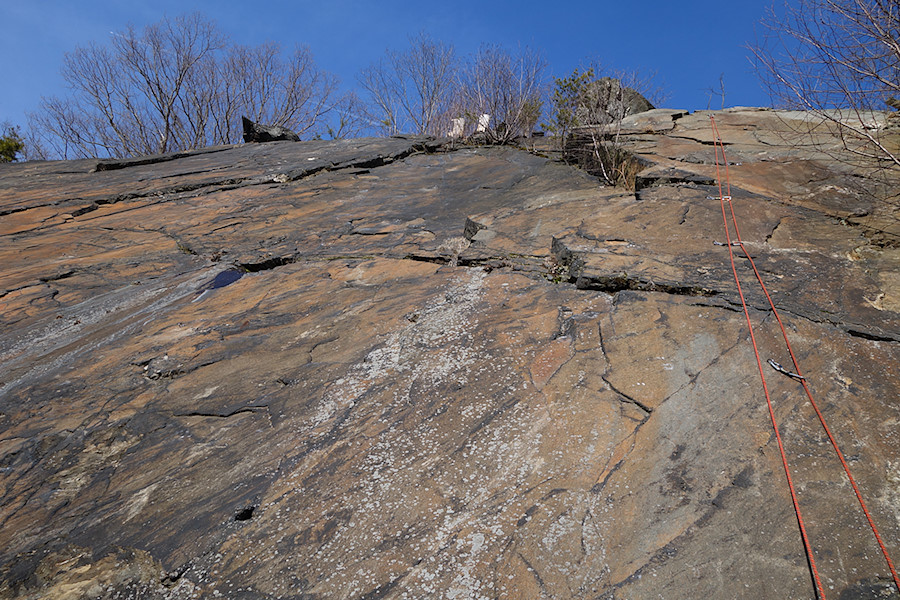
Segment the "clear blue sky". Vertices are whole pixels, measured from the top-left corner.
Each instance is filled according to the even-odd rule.
[[[65,93],[59,71],[64,53],[92,41],[107,43],[112,31],[120,31],[130,23],[138,27],[185,12],[199,11],[217,22],[221,30],[238,43],[251,44],[274,39],[290,50],[297,42],[310,46],[319,67],[337,74],[346,89],[355,88],[355,73],[381,56],[386,48],[404,48],[409,35],[422,31],[454,45],[459,56],[473,53],[484,42],[499,43],[513,49],[520,44],[541,50],[553,76],[567,75],[587,58],[598,58],[609,68],[657,73],[657,81],[668,91],[668,107],[694,110],[707,108],[710,101],[709,88],[718,88],[720,74],[724,74],[727,106],[766,106],[769,100],[753,73],[746,44],[753,42],[772,0],[609,0],[575,1],[423,0],[406,2],[387,0],[281,0],[249,2],[234,0],[156,0],[141,2],[102,0],[1,0],[0,5],[0,50],[3,58],[0,67],[0,120],[25,125],[25,112],[36,109],[41,97]],[[719,108],[722,101],[716,96],[710,107]]]

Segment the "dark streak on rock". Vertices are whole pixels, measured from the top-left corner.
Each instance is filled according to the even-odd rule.
[[[781,225],[785,218],[781,217],[772,229],[766,236],[764,240],[766,244],[768,244],[770,240],[774,235],[779,226]]]
[[[235,146],[222,146],[189,151],[163,154],[122,159],[112,159],[100,160],[90,172],[96,172],[116,170],[122,169],[130,167],[141,166],[161,163],[188,157],[225,151],[232,149]]]
[[[399,583],[403,577],[399,577],[380,585],[360,597],[359,600],[379,600],[386,597]]]
[[[38,207],[35,206],[26,206],[22,207],[17,207],[9,209],[0,210],[0,217],[6,216],[20,212],[24,212]],[[59,203],[51,203],[47,205],[53,206]]]
[[[80,216],[96,210],[99,208],[100,204],[96,202],[89,205],[75,210],[70,213],[72,217],[78,217]]]
[[[162,578],[161,583],[167,587],[171,587],[179,581],[190,568],[190,563],[187,563],[180,568],[169,572]]]
[[[47,283],[61,280],[69,278],[73,276],[80,271],[76,269],[72,269],[52,276],[38,278],[41,283]]]
[[[283,256],[279,257],[275,257],[252,263],[239,263],[239,267],[247,272],[254,273],[272,269],[297,262],[297,256]]]
[[[743,313],[742,309],[728,303],[715,304],[698,302],[696,303],[690,303],[691,306],[712,308],[723,309],[729,311],[739,313]]]
[[[538,584],[542,594],[547,594],[546,584],[541,577],[539,573],[527,559],[523,556],[521,552],[517,552],[517,555],[522,561],[526,566],[528,570],[533,576],[535,580]]]

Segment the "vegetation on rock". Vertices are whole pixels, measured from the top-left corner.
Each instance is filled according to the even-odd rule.
[[[4,124],[0,136],[0,163],[15,162],[20,154],[24,153],[25,144],[17,128],[8,124]]]
[[[543,75],[547,65],[538,52],[523,47],[514,53],[498,45],[484,45],[477,53],[465,59],[458,58],[453,47],[421,33],[410,39],[409,47],[403,51],[389,49],[381,59],[360,72],[358,81],[369,96],[364,109],[368,121],[382,134],[391,135],[406,132],[444,137],[451,133],[455,119],[464,125],[453,135],[468,137],[477,132],[488,143],[506,143],[517,137],[529,137],[540,117],[545,86]],[[479,125],[483,115],[487,115],[486,122]]]
[[[403,49],[391,49],[356,76],[361,95],[339,91],[337,78],[316,66],[309,48],[299,45],[290,56],[272,41],[253,47],[234,44],[206,17],[195,12],[112,34],[109,42],[75,49],[64,57],[62,72],[70,90],[69,96],[45,98],[30,119],[24,135],[8,127],[2,139],[4,162],[26,153],[27,158],[123,157],[180,151],[241,141],[241,115],[261,124],[287,127],[305,139],[354,137],[363,133],[450,136],[480,143],[503,144],[530,137],[538,122],[557,137],[567,163],[580,165],[607,184],[632,186],[638,163],[620,146],[618,124],[624,116],[654,107],[660,95],[648,79],[621,73],[608,77],[596,64],[548,82],[548,66],[540,52],[527,47],[512,50],[496,45],[485,45],[469,57],[459,57],[452,45],[421,32]],[[776,104],[810,112],[803,135],[841,135],[843,158],[890,188],[900,168],[900,113],[884,110],[900,106],[900,14],[893,3],[876,0],[800,0],[764,22],[769,35],[753,48],[758,69]],[[724,83],[720,80],[722,103],[724,109]]]
[[[553,120],[544,127],[558,135],[564,159],[599,177],[608,185],[622,185],[634,190],[634,183],[639,164],[632,154],[623,148],[620,142],[620,122],[626,115],[654,108],[638,91],[624,85],[622,80],[608,77],[596,78],[594,66],[582,72],[576,68],[569,77],[556,79],[552,100]]]

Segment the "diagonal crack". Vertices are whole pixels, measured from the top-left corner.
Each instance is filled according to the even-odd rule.
[[[633,404],[649,415],[653,413],[653,409],[630,395],[620,390],[608,380],[606,373],[600,377],[611,390],[623,398],[630,403]]]

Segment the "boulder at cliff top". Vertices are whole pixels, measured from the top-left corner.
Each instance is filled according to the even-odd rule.
[[[576,122],[583,125],[602,125],[621,120],[625,117],[645,112],[655,108],[640,92],[626,86],[618,79],[607,77],[603,77],[588,84],[579,100],[579,105],[575,115]]]
[[[0,524],[0,598],[813,598],[813,589],[731,267],[724,237],[708,115],[655,110],[623,120],[626,145],[646,163],[636,192],[600,187],[595,178],[551,160],[509,148],[452,148],[423,137],[257,144],[122,161],[71,161],[0,166]],[[900,557],[900,232],[894,212],[856,191],[859,178],[820,149],[799,147],[785,139],[785,124],[804,115],[747,109],[715,113],[729,155],[732,199],[744,238],[782,314],[808,382],[845,453],[890,553]],[[834,598],[891,597],[885,563],[797,380],[765,370],[820,572]],[[762,357],[791,365],[764,296],[752,284],[746,259],[737,259]]]
[[[289,129],[282,126],[266,125],[256,123],[242,116],[243,132],[243,138],[245,143],[258,143],[276,141],[300,141],[300,137],[295,133]]]

